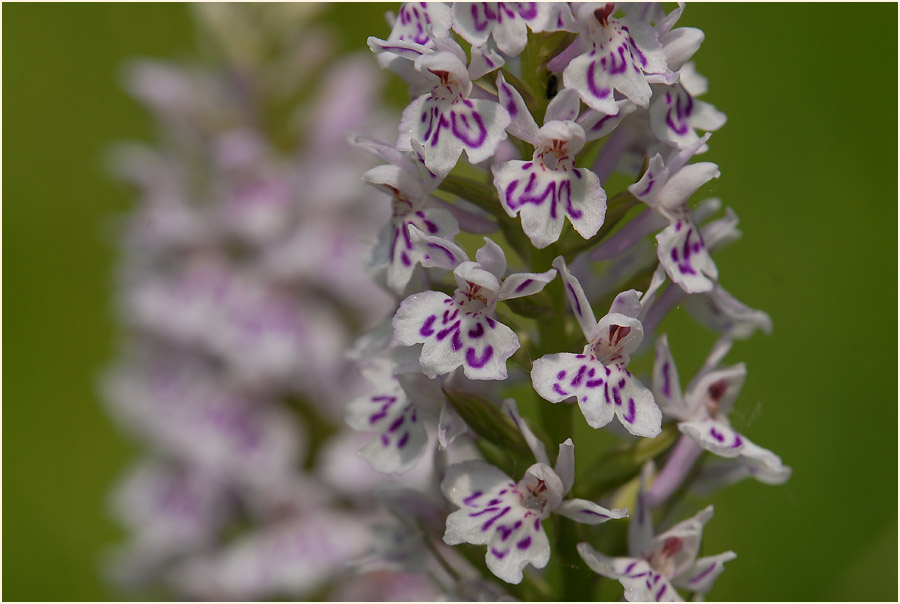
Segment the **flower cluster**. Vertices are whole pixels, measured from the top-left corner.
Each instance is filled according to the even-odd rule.
[[[412,98],[398,122],[397,135],[382,140],[354,132],[349,139],[383,162],[363,175],[372,192],[387,192],[391,211],[369,265],[371,275],[395,300],[394,310],[354,348],[354,358],[374,387],[347,407],[346,422],[372,439],[358,453],[380,472],[399,475],[420,467],[422,457],[435,460],[432,485],[416,495],[415,523],[398,518],[394,526],[421,555],[402,556],[405,570],[416,573],[425,559],[437,561],[447,573],[437,585],[451,598],[594,599],[593,584],[578,575],[581,560],[598,574],[621,581],[627,600],[679,600],[678,589],[705,595],[734,553],[698,558],[702,528],[713,512],[711,506],[655,535],[653,518],[670,523],[686,492],[705,493],[749,475],[766,484],[782,484],[791,474],[775,454],[756,445],[727,420],[746,376],[745,365],[720,366],[734,340],[772,329],[768,316],[737,301],[723,287],[712,253],[740,237],[734,212],[701,192],[720,173],[717,164],[697,160],[727,118],[702,99],[708,85],[691,60],[705,37],[699,29],[678,26],[683,4],[666,14],[659,4],[563,3],[434,3],[402,4],[386,39],[367,40],[380,65],[403,78]],[[720,337],[698,375],[682,390],[667,336],[655,333],[662,320],[679,304]],[[622,442],[594,466],[575,471],[574,408],[591,429],[609,428]],[[602,525],[630,522],[627,544]],[[487,546],[483,562],[468,549],[442,549],[464,543]],[[397,549],[382,543],[373,558],[398,560]],[[552,465],[547,449],[560,450]],[[593,308],[608,308],[599,321]],[[655,364],[645,357],[655,347]]]

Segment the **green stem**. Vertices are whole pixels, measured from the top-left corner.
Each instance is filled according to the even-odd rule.
[[[544,319],[538,322],[539,338],[538,356],[566,351],[566,323],[567,319],[565,290],[561,279],[554,279],[544,290],[549,294],[553,311]],[[548,404],[543,398],[536,394],[536,399],[540,410],[542,423],[554,443],[561,443],[572,435],[573,404]],[[552,245],[542,250],[535,250],[532,260],[533,270],[548,270],[557,254],[557,245]]]
[[[507,215],[502,211],[496,191],[493,186],[460,175],[450,174],[442,181],[438,189],[457,196],[473,203],[490,214],[499,217]]]

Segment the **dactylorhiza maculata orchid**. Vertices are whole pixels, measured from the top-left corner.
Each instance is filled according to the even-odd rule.
[[[139,208],[126,224],[120,305],[128,335],[121,357],[104,382],[112,411],[149,451],[114,499],[115,512],[135,536],[115,559],[119,579],[166,584],[182,598],[255,599],[268,597],[385,599],[588,600],[620,597],[622,581],[627,599],[669,600],[708,593],[732,552],[698,559],[703,526],[712,513],[696,500],[744,477],[780,485],[791,473],[777,455],[753,444],[727,418],[747,374],[744,364],[719,367],[732,342],[771,330],[770,318],[727,293],[732,280],[714,260],[719,249],[740,239],[736,214],[711,193],[721,169],[702,158],[727,120],[704,96],[709,87],[692,59],[705,37],[698,28],[676,27],[685,12],[682,3],[667,13],[658,3],[404,3],[367,42],[375,60],[330,63],[324,85],[308,79],[329,53],[318,30],[304,25],[301,6],[198,8],[221,57],[217,69],[143,64],[130,84],[161,122],[162,144],[118,155],[118,167],[142,193]],[[665,319],[684,308],[702,327],[692,339],[718,339],[706,364],[683,391],[669,346],[683,346]],[[403,79],[411,95],[403,112],[377,109],[378,64]]]
[[[404,537],[371,550],[367,564],[379,558],[419,574],[423,558],[435,564],[429,572],[448,598],[595,599],[606,588],[581,570],[583,564],[625,583],[627,599],[678,599],[677,587],[705,595],[731,553],[697,560],[702,530],[712,508],[653,537],[653,514],[661,522],[692,512],[682,499],[685,493],[704,494],[748,475],[775,485],[791,474],[777,456],[751,443],[728,424],[727,414],[744,379],[745,367],[717,368],[730,342],[772,329],[768,316],[739,302],[724,289],[713,253],[740,238],[736,213],[714,197],[700,196],[721,173],[713,162],[697,161],[727,117],[702,97],[709,86],[691,59],[705,37],[698,28],[676,27],[685,9],[681,3],[667,14],[659,4],[559,3],[407,3],[400,6],[389,33],[367,39],[380,65],[398,74],[409,87],[410,101],[398,121],[395,145],[354,133],[351,139],[384,161],[364,175],[365,183],[389,195],[391,214],[368,266],[373,279],[394,295],[394,309],[353,347],[353,357],[372,385],[349,406],[345,420],[366,439],[358,455],[385,474],[431,473],[432,483],[416,496],[415,522],[403,519],[393,533]],[[708,362],[683,395],[665,335],[654,336],[667,316],[681,306],[721,338]],[[592,466],[574,467],[575,425],[582,417],[588,428],[610,430],[619,444]],[[621,542],[604,522],[630,523],[631,543]],[[482,553],[459,547],[463,543],[486,546]],[[545,451],[558,448],[553,466]],[[702,452],[726,457],[721,465]],[[645,354],[656,347],[656,366]],[[599,320],[593,308],[610,309]]]

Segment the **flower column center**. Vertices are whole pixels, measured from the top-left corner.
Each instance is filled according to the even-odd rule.
[[[460,97],[461,85],[451,73],[447,71],[437,70],[428,70],[433,74],[439,78],[440,82],[432,90],[432,98],[436,100],[444,100],[453,103],[457,102]]]
[[[542,147],[539,152],[539,161],[550,170],[564,170],[568,171],[574,167],[574,159],[570,155],[568,147],[568,141],[557,139],[553,139],[550,144]]]

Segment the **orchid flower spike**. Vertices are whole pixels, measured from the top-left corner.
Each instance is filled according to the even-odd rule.
[[[446,374],[461,366],[469,379],[502,380],[507,378],[506,360],[519,348],[518,336],[508,327],[493,318],[496,302],[536,294],[557,275],[554,269],[542,273],[516,273],[505,277],[506,259],[502,248],[485,236],[485,245],[476,252],[476,261],[472,262],[459,246],[442,238],[425,234],[414,226],[409,226],[413,242],[421,242],[428,254],[422,261],[423,266],[452,270],[458,287],[452,297],[438,291],[425,291],[408,297],[401,304],[393,319],[395,338],[404,345],[424,344],[420,359],[422,370],[428,377]]]
[[[615,415],[631,434],[652,438],[660,434],[662,415],[653,398],[653,394],[626,369],[631,353],[635,351],[643,339],[643,328],[639,316],[643,308],[637,291],[631,290],[619,294],[614,301],[608,314],[597,322],[581,285],[575,277],[570,274],[563,258],[558,256],[553,263],[565,283],[569,301],[588,343],[581,354],[563,353],[545,355],[534,362],[531,375],[534,388],[546,400],[556,403],[575,398],[588,424],[596,429],[607,425]]]

